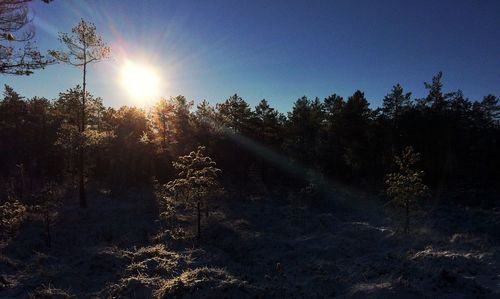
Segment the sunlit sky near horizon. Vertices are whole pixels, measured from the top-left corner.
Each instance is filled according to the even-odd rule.
[[[446,1],[175,1],[100,0],[74,1],[56,0],[48,5],[36,0],[32,5],[37,46],[43,51],[62,47],[57,40],[57,32],[68,32],[82,18],[95,23],[97,30],[112,48],[112,58],[90,66],[88,88],[91,93],[101,97],[106,105],[117,107],[123,105],[146,105],[151,103],[132,98],[120,82],[120,71],[126,60],[153,67],[158,72],[160,93],[167,97],[181,94],[198,103],[202,98],[214,103],[223,101],[236,92],[253,106],[263,98],[268,99],[271,105],[284,112],[290,110],[293,102],[302,95],[323,98],[333,93],[347,97],[357,89],[364,91],[373,108],[378,106],[394,84],[399,83],[418,98],[425,95],[424,81],[429,81],[439,71],[443,71],[445,90],[462,89],[465,95],[475,101],[490,93],[500,96],[500,0],[467,1],[450,0]],[[81,70],[63,65],[52,65],[28,77],[0,76],[0,83],[7,84],[26,97],[42,96],[52,99],[60,92],[81,83]]]

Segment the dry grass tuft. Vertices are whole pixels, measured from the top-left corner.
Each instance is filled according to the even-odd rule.
[[[28,294],[28,298],[33,299],[61,299],[78,298],[67,291],[57,288],[50,284],[47,285],[43,285],[38,288],[34,291]]]

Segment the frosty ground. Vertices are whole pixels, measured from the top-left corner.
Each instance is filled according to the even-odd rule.
[[[69,197],[53,229],[53,246],[49,250],[45,246],[41,224],[35,222],[27,223],[16,238],[2,250],[0,257],[0,298],[310,298],[417,298],[428,297],[451,298],[498,298],[500,294],[500,231],[500,211],[494,209],[446,208],[440,205],[429,205],[413,220],[414,228],[410,237],[398,232],[398,222],[388,217],[380,200],[358,194],[331,194],[325,203],[313,204],[288,196],[233,197],[218,200],[211,205],[208,218],[203,219],[202,239],[198,242],[194,234],[193,209],[176,206],[176,213],[164,220],[158,220],[160,211],[152,191],[141,190],[118,195],[96,192],[90,194],[89,208],[85,211],[78,209],[75,199]]]

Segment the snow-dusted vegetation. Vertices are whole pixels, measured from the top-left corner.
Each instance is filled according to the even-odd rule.
[[[201,241],[197,240],[193,209],[175,205],[176,213],[159,221],[161,210],[153,193],[142,192],[114,196],[98,193],[92,194],[89,209],[82,212],[73,200],[60,210],[59,218],[53,227],[53,245],[49,251],[46,247],[41,223],[26,223],[12,242],[3,245],[0,261],[1,285],[0,293],[2,298],[232,298],[323,298],[327,297],[378,298],[407,298],[436,297],[461,298],[493,298],[500,294],[500,237],[498,230],[500,211],[436,207],[426,207],[427,213],[413,225],[413,234],[409,236],[400,232],[400,225],[387,218],[382,205],[372,198],[340,193],[331,194],[331,203],[317,208],[302,202],[292,205],[289,198],[276,196],[244,198],[239,200],[221,199],[212,203],[217,209],[201,220],[208,227]]]

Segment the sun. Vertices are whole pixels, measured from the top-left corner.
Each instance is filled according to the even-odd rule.
[[[139,102],[146,103],[159,96],[160,92],[160,86],[159,88],[160,79],[158,74],[155,69],[145,64],[140,64],[127,60],[121,68],[120,79],[121,84],[131,98]]]

